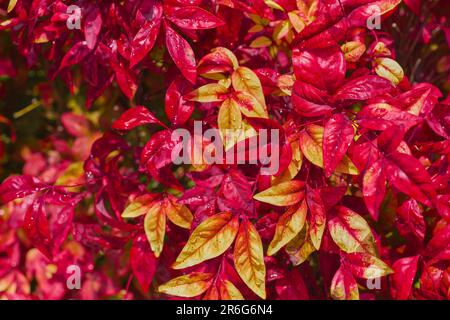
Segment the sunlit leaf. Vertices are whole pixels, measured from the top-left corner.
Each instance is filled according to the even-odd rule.
[[[293,206],[288,209],[283,215],[281,215],[276,226],[275,234],[268,248],[267,254],[272,255],[279,251],[279,250],[294,238],[302,229],[305,223],[307,210],[306,202],[302,201],[300,205]]]
[[[173,279],[164,284],[160,285],[158,289],[159,292],[175,296],[191,298],[199,295],[203,293],[208,289],[211,284],[213,280],[214,275],[209,273],[193,272],[193,273],[186,275],[181,276]]]
[[[231,245],[238,231],[239,224],[239,220],[237,216],[233,216],[229,211],[212,216],[201,223],[192,233],[187,242],[172,267],[175,269],[180,269],[189,267],[200,263],[206,260],[214,258],[225,252]]]
[[[249,221],[245,219],[242,222],[237,235],[235,245],[233,257],[235,266],[238,273],[247,286],[255,292],[259,296],[264,299],[266,298],[265,286],[266,266],[265,268],[264,259],[263,248],[261,239],[256,229]]]

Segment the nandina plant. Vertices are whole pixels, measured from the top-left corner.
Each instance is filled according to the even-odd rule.
[[[13,299],[232,299],[450,299],[450,110],[449,91],[450,23],[443,11],[449,8],[447,1],[355,0],[218,0],[90,1],[0,0],[0,38],[7,44],[0,49],[0,127],[0,157],[2,161],[0,197],[0,298]]]

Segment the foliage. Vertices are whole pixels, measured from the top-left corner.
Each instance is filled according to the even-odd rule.
[[[0,193],[0,297],[8,299],[158,299],[177,298],[218,299],[450,299],[450,109],[449,92],[450,40],[449,4],[445,1],[357,0],[163,0],[96,1],[0,0],[0,127],[1,177]],[[191,165],[175,165],[171,155],[178,142],[171,137],[178,128],[193,133],[204,151],[208,143],[195,135],[194,122],[201,121],[204,129],[219,129],[225,148],[236,152],[264,129],[279,129],[280,142],[270,141],[271,152],[279,145],[278,171],[270,175],[261,174],[262,164],[208,164],[196,157]],[[81,289],[72,291],[66,284],[68,267],[75,265],[81,269]],[[68,30],[69,5],[81,7],[81,29]],[[381,10],[381,29],[367,28],[375,6]],[[230,128],[244,133],[230,140],[224,138]],[[252,152],[245,148],[246,161]]]

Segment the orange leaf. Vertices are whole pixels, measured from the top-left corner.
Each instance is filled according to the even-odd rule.
[[[280,250],[284,246],[289,242],[296,237],[303,228],[305,223],[307,210],[306,203],[304,200],[300,205],[297,205],[289,208],[279,219],[276,226],[275,233],[274,237],[269,245],[267,253],[270,256],[274,254]]]
[[[225,212],[213,216],[205,220],[194,230],[172,267],[175,269],[180,269],[189,267],[200,263],[206,260],[214,258],[225,252],[233,242],[238,230],[239,225],[239,221],[237,216],[234,217],[230,212]]]
[[[247,286],[259,296],[264,299],[266,298],[265,285],[265,280],[266,270],[264,260],[263,248],[261,239],[256,229],[248,220],[244,220],[241,224],[236,240],[234,251],[234,263],[238,273]]]
[[[212,282],[214,275],[210,273],[193,272],[193,273],[175,278],[162,285],[159,286],[158,290],[159,292],[175,296],[184,297],[188,298],[197,296],[205,292],[210,286]]]
[[[304,195],[304,183],[300,181],[296,180],[290,180],[292,181],[283,182],[265,190],[255,195],[253,199],[263,202],[278,206],[288,206],[293,205],[297,203],[303,199]]]

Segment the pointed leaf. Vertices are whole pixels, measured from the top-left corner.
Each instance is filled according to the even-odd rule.
[[[348,148],[353,140],[354,130],[351,122],[345,115],[339,114],[334,114],[328,121],[325,126],[323,136],[323,157],[325,173],[328,178],[342,160],[346,153]]]
[[[151,248],[154,253],[156,257],[159,257],[164,245],[164,240],[166,225],[166,217],[162,209],[160,202],[154,202],[150,207],[145,217],[144,221],[144,225],[145,233],[150,244]]]
[[[345,257],[347,266],[354,276],[360,278],[369,279],[373,279],[388,275],[393,272],[391,268],[388,265],[378,258],[374,256],[364,252],[356,252],[354,253],[346,254]]]
[[[358,214],[347,208],[339,205],[337,216],[328,222],[328,226],[332,237],[334,241],[340,248],[342,250],[348,253],[359,252],[367,252],[373,255],[377,255],[377,251],[374,237],[370,228],[365,219]]]
[[[115,121],[112,127],[117,130],[122,130],[127,131],[139,126],[146,124],[158,124],[164,126],[146,107],[142,106],[138,106],[128,110],[120,116],[120,118]]]
[[[227,250],[233,242],[238,230],[239,224],[239,220],[237,216],[233,216],[230,212],[225,212],[211,217],[202,222],[193,232],[172,267],[175,269],[180,269],[189,267],[219,256]]]
[[[265,286],[266,266],[265,268],[264,259],[263,248],[261,239],[256,229],[249,221],[245,219],[242,222],[237,235],[234,251],[234,262],[236,270],[247,286],[259,296],[264,299],[266,298]]]
[[[319,167],[323,168],[323,149],[322,144],[324,128],[320,126],[316,125],[308,125],[300,134],[299,142],[301,150],[304,155],[310,162]],[[358,175],[358,170],[348,156],[345,155],[342,160],[337,166],[335,170],[336,172],[354,175]]]
[[[256,200],[278,206],[288,206],[293,205],[299,202],[303,199],[304,195],[304,183],[300,181],[296,180],[290,180],[292,181],[283,182],[267,189],[257,194],[253,198]]]
[[[309,188],[306,195],[306,199],[310,213],[309,226],[309,234],[311,241],[316,249],[319,250],[321,243],[326,224],[326,210],[322,200],[320,190]]]
[[[181,276],[171,280],[164,284],[159,286],[158,290],[159,292],[175,296],[191,298],[199,295],[205,292],[210,286],[213,280],[214,275],[210,273],[193,272],[193,273],[186,275]]]
[[[261,105],[265,110],[266,106],[264,96],[261,83],[258,77],[255,72],[250,69],[246,67],[239,67],[233,72],[232,77],[232,82],[233,88],[237,91],[246,92],[255,97]]]
[[[192,83],[196,82],[197,73],[196,68],[196,62],[195,55],[189,43],[170,27],[166,24],[166,45],[169,53],[175,63],[185,78]]]
[[[419,256],[414,256],[400,259],[395,262],[392,267],[394,273],[390,276],[391,284],[391,293],[394,298],[398,300],[407,300],[410,296],[413,283],[417,270]]]
[[[293,206],[288,209],[279,219],[276,226],[275,233],[274,237],[269,245],[267,253],[270,256],[274,254],[280,250],[284,246],[289,242],[301,231],[305,224],[307,209],[305,200],[299,205]]]
[[[379,209],[381,204],[384,198],[386,191],[386,176],[383,169],[383,164],[381,160],[379,160],[372,163],[372,165],[368,168],[364,174],[363,181],[363,198],[367,208],[370,214],[375,221],[378,221]]]
[[[147,292],[151,283],[153,279],[154,274],[156,270],[157,260],[155,256],[150,247],[145,235],[142,234],[137,236],[133,239],[132,246],[130,250],[130,262],[133,272],[144,292]]]
[[[165,214],[169,219],[173,223],[181,227],[186,229],[190,229],[193,220],[193,216],[190,210],[184,205],[178,203],[176,198],[170,195],[163,201],[162,207]]]
[[[341,265],[341,266],[336,272],[332,280],[331,287],[331,297],[336,300],[359,300],[359,295],[358,286],[356,281],[350,271],[346,267]]]

